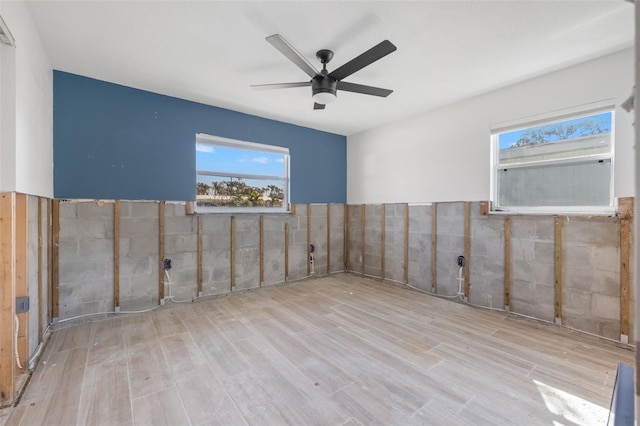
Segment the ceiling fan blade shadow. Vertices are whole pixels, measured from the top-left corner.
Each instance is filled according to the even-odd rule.
[[[389,40],[385,40],[348,62],[328,74],[337,80],[341,80],[369,65],[376,61],[393,52],[398,49]]]
[[[311,82],[293,82],[291,83],[281,83],[269,84],[251,85],[250,87],[257,90],[283,89],[288,88],[307,87],[311,85]]]
[[[356,93],[377,96],[382,97],[386,97],[393,93],[393,90],[380,88],[341,81],[337,82],[337,89],[342,91],[346,91]]]
[[[266,40],[302,70],[311,78],[315,77],[320,72],[303,56],[283,37],[279,34],[275,34],[267,37]]]
[[[317,110],[321,110],[325,109],[325,105],[324,104],[314,103],[314,108],[312,109]]]

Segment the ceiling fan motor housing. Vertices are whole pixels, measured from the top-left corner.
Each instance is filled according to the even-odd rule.
[[[336,97],[337,89],[337,80],[329,75],[316,75],[312,80],[312,94],[315,95],[321,93],[328,93],[332,94]]]

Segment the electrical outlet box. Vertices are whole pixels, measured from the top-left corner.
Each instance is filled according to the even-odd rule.
[[[26,312],[30,311],[29,310],[29,296],[24,296],[26,297],[22,297],[16,298],[16,304],[15,313],[18,314]]]

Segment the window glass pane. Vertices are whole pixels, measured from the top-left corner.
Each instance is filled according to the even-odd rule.
[[[281,208],[283,204],[286,182],[278,180],[252,179],[247,179],[202,175],[197,175],[196,197],[198,206],[205,207],[221,206],[226,207],[268,207]]]
[[[215,146],[211,144],[196,142],[196,170],[201,171],[215,171],[220,173],[237,174],[247,174],[285,177],[284,164],[284,155],[280,154],[244,149],[219,146]]]
[[[573,158],[590,155],[607,154],[612,152],[611,136],[612,120],[612,112],[597,114],[504,133],[498,135],[498,161],[500,165],[537,161]]]
[[[498,170],[499,206],[504,207],[570,206],[609,206],[610,177],[611,159],[557,164],[536,165],[511,168],[502,168]]]

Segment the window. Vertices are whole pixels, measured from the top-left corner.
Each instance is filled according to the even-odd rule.
[[[492,202],[494,211],[568,213],[572,212],[611,213],[615,211],[613,196],[613,162],[614,154],[613,109],[608,109],[582,114],[576,114],[560,119],[538,122],[533,125],[514,127],[492,132]]]
[[[201,134],[196,136],[196,210],[202,212],[274,212],[287,211],[289,203],[289,149],[286,148],[236,140]]]

